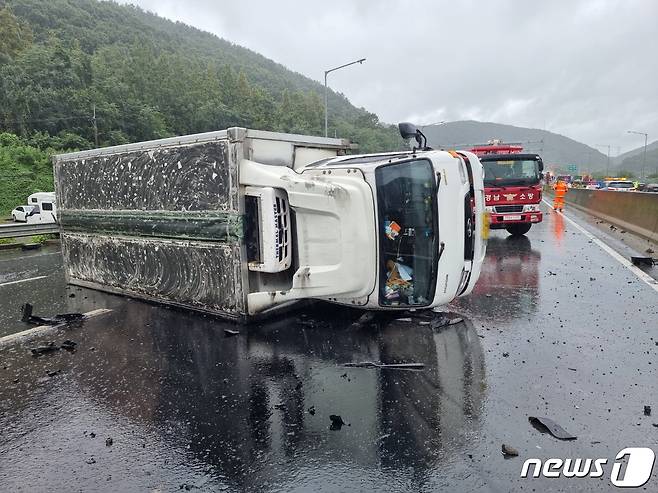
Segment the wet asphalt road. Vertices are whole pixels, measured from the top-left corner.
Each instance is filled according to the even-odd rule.
[[[658,452],[658,353],[658,294],[556,214],[550,214],[523,239],[510,239],[502,232],[492,232],[486,263],[475,293],[449,306],[449,317],[464,317],[464,323],[438,328],[441,315],[422,313],[381,316],[360,324],[361,313],[324,304],[292,313],[271,322],[240,328],[240,335],[226,338],[223,329],[237,327],[211,318],[64,285],[60,256],[52,250],[29,254],[0,252],[0,283],[42,275],[47,279],[0,286],[0,335],[28,328],[18,320],[20,304],[31,300],[38,315],[112,307],[113,312],[32,342],[0,348],[0,483],[4,491],[182,491],[585,491],[614,490],[609,479],[613,460],[622,447],[647,446]],[[524,459],[531,458],[609,458],[603,478],[519,478]],[[579,438],[563,442],[532,427],[527,416],[548,416]],[[344,363],[362,361],[425,363],[421,372],[346,367]],[[60,343],[66,338],[79,343],[75,352],[61,350],[34,359],[28,349],[46,340]],[[500,453],[503,442],[519,450],[519,457],[506,458]],[[658,491],[657,466],[644,491]],[[347,423],[339,429],[330,429],[332,413]],[[581,222],[605,240],[605,232]],[[652,416],[643,416],[644,405],[652,405]]]

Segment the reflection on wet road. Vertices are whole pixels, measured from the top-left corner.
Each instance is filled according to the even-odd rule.
[[[299,483],[318,489],[337,480],[345,485],[367,479],[373,487],[422,485],[428,482],[443,458],[458,454],[471,435],[477,435],[486,386],[484,358],[479,338],[470,324],[458,324],[437,332],[429,326],[385,318],[361,327],[353,325],[361,313],[325,307],[265,325],[252,327],[242,335],[226,339],[219,323],[213,320],[134,303],[108,319],[94,320],[74,335],[79,345],[75,353],[62,351],[36,359],[19,350],[5,355],[4,364],[15,370],[3,372],[2,388],[4,443],[21,442],[20,450],[4,448],[3,485],[29,485],[35,466],[20,459],[35,456],[44,461],[42,473],[54,487],[65,488],[72,468],[80,467],[79,482],[85,491],[107,478],[114,488],[156,488],[176,482],[236,489],[289,489]],[[422,371],[345,368],[342,363],[359,361],[414,362],[426,364]],[[67,466],[49,468],[47,458],[63,447],[77,457]],[[330,430],[330,414],[340,415],[347,424],[340,430]],[[62,373],[49,379],[44,375],[53,369]],[[113,445],[105,447],[105,438],[112,437]]]
[[[421,312],[363,319],[361,312],[324,305],[291,313],[274,321],[239,328],[240,336],[226,337],[223,328],[237,328],[218,320],[78,288],[64,288],[58,255],[34,268],[49,279],[24,291],[0,287],[3,331],[25,329],[17,320],[19,303],[31,300],[41,314],[109,307],[113,312],[47,338],[57,343],[69,338],[79,343],[75,352],[60,350],[34,359],[28,352],[35,343],[2,349],[0,379],[0,482],[5,490],[164,491],[195,489],[202,491],[506,491],[522,489],[541,491],[612,489],[608,479],[520,479],[522,461],[531,457],[611,457],[625,446],[656,446],[656,418],[643,416],[643,405],[658,407],[656,382],[657,314],[655,293],[558,216],[551,213],[524,238],[513,239],[494,232],[479,285],[473,294],[449,307],[466,321],[452,326],[441,326],[442,315]],[[564,443],[535,430],[528,422],[528,416],[549,416],[579,438]],[[345,362],[424,363],[422,371],[344,367]],[[499,451],[503,442],[517,448],[521,456],[506,460]],[[346,425],[332,430],[330,415],[340,415]],[[31,269],[24,259],[11,261],[21,273]]]

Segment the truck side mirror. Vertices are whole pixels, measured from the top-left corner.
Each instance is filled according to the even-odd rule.
[[[412,138],[417,142],[418,146],[413,149],[416,150],[427,150],[427,140],[425,136],[416,126],[411,123],[407,122],[402,122],[398,124],[399,131],[401,136],[404,140],[408,140]]]
[[[413,138],[416,139],[418,130],[416,126],[411,123],[407,122],[401,122],[398,126],[401,137],[406,140]]]

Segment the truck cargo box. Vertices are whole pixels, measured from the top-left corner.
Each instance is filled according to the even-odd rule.
[[[247,315],[246,297],[249,282],[244,237],[245,200],[244,187],[240,188],[239,163],[244,158],[275,166],[299,167],[316,160],[333,157],[351,147],[345,140],[298,136],[235,128],[227,130],[54,156],[54,172],[66,277],[69,283],[213,313],[234,319],[245,319]]]

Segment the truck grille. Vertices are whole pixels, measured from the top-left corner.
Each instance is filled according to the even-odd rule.
[[[495,206],[494,208],[496,213],[518,213],[523,212],[523,205],[502,205],[500,206]]]
[[[288,223],[289,219],[289,213],[286,201],[276,197],[276,213],[275,215],[277,223],[277,247],[278,259],[280,262],[288,257],[288,251],[290,240],[290,232]]]

